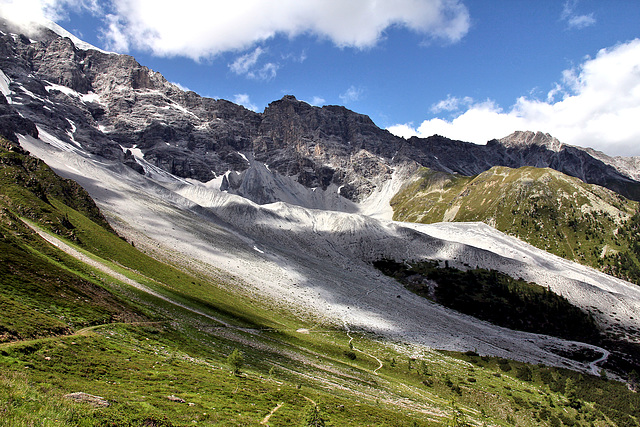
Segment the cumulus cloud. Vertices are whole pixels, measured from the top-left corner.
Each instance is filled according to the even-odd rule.
[[[465,111],[450,120],[435,118],[426,120],[416,127],[411,123],[392,126],[388,128],[391,132],[404,137],[415,135],[425,137],[435,134],[482,144],[491,139],[505,136],[517,130],[547,131],[565,143],[598,149],[612,155],[631,155],[640,156],[640,127],[636,126],[640,113],[640,38],[598,52],[595,58],[586,58],[579,67],[563,71],[561,81],[555,84],[544,101],[529,97],[521,97],[506,111],[491,101],[473,102]]]
[[[218,1],[184,0],[178,2],[167,0],[113,0],[101,2],[94,0],[8,0],[14,9],[19,9],[33,20],[59,18],[72,8],[82,8],[101,14],[105,22],[102,32],[109,49],[123,52],[133,48],[144,49],[161,56],[186,56],[197,60],[214,56],[221,52],[245,50],[278,34],[291,38],[306,34],[329,40],[339,47],[369,48],[377,44],[388,27],[402,27],[430,38],[454,42],[460,40],[469,30],[469,12],[460,0],[399,0],[391,1],[357,0],[237,0],[232,2]]]
[[[435,118],[423,121],[417,128],[411,123],[394,125],[387,128],[393,134],[407,138],[414,136],[426,137],[436,134],[443,135],[453,139],[473,142],[483,144],[492,139],[508,135],[516,130],[527,129],[525,120],[510,112],[506,113],[492,101],[486,101],[479,103],[473,103],[465,112],[450,120]]]
[[[47,20],[47,16],[54,17],[60,17],[56,12],[56,1],[36,0],[9,0],[0,2],[0,16],[9,20],[27,30],[35,22],[42,22]]]
[[[563,10],[561,14],[561,20],[566,21],[570,29],[581,29],[595,24],[596,20],[594,17],[593,13],[586,15],[579,15],[575,13],[576,5],[577,7],[578,0],[566,0],[563,6]]]
[[[248,109],[256,112],[258,111],[258,107],[254,104],[251,102],[250,97],[248,94],[235,94],[233,102],[235,103],[243,106]]]
[[[340,100],[345,104],[351,103],[359,100],[363,92],[361,88],[356,88],[356,87],[352,85],[343,93],[339,95]]]

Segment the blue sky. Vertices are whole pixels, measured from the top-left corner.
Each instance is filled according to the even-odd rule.
[[[258,111],[288,93],[315,105],[340,104],[371,117],[377,125],[402,136],[439,134],[478,143],[505,136],[515,130],[538,130],[551,133],[563,142],[595,148],[611,155],[640,155],[640,58],[640,1],[632,0],[493,0],[388,0],[384,2],[364,0],[239,0],[233,2],[184,0],[179,2],[158,0],[0,0],[0,14],[34,22],[48,17],[82,39],[98,47],[134,56],[140,63],[162,73],[168,80],[205,96],[228,99]]]

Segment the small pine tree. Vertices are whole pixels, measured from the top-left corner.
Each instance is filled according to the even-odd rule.
[[[448,423],[448,426],[455,427],[465,427],[469,425],[466,420],[465,416],[461,409],[456,404],[455,400],[451,400],[450,404],[452,408],[452,416]]]
[[[301,427],[325,427],[325,422],[321,414],[317,405],[313,404],[306,407],[302,419]]]
[[[567,378],[565,385],[565,395],[568,400],[571,407],[578,409],[581,405],[579,400],[577,396],[577,389],[575,383],[571,378]]]
[[[640,383],[640,374],[639,376],[637,372],[635,369],[630,372],[628,376],[628,380],[632,388],[637,388]]]
[[[427,364],[422,360],[420,364],[420,371],[422,375],[426,376],[430,376],[430,372]]]
[[[238,349],[234,349],[232,353],[227,357],[227,362],[232,369],[233,375],[241,375],[241,369],[244,363],[244,357],[242,353]]]
[[[520,379],[524,381],[531,382],[533,379],[533,373],[529,366],[524,365],[526,366],[519,367],[517,370],[516,374],[516,378]]]

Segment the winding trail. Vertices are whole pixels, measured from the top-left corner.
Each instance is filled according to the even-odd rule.
[[[247,328],[243,328],[232,325],[225,321],[219,318],[187,305],[174,300],[116,271],[104,263],[94,259],[72,247],[57,237],[45,231],[34,224],[23,219],[23,222],[45,240],[67,254],[121,282],[125,283],[143,292],[183,309],[204,317],[217,323],[222,327],[239,330],[245,332],[250,332]],[[373,355],[357,348],[352,345],[354,338],[351,334],[351,330],[347,322],[343,318],[343,323],[352,348],[353,350],[377,361],[379,366],[372,371],[375,375],[379,375],[378,371],[383,367],[383,363],[380,359]],[[601,369],[598,365],[608,359],[610,352],[605,349],[597,346],[595,350],[602,352],[602,356],[596,360],[588,364],[590,371],[596,376],[600,375]],[[92,330],[109,324],[104,324],[81,329],[70,335],[69,336],[86,334]],[[0,347],[6,346],[14,343],[2,343]]]
[[[72,247],[58,238],[38,227],[34,224],[24,220],[23,222],[45,240],[59,249],[71,256],[88,265],[99,270],[117,280],[171,304],[214,321],[228,328],[234,328],[232,325],[221,319],[179,302],[161,294],[138,282],[114,270],[105,264],[90,257]]]
[[[378,372],[383,366],[383,362],[380,359],[373,355],[365,352],[357,348],[352,345],[353,338],[350,333],[351,331],[349,327],[347,322],[343,320],[344,325],[346,330],[346,333],[349,338],[349,342],[350,346],[353,350],[371,358],[375,360],[379,363],[378,367],[372,371],[375,375],[379,375]]]
[[[270,418],[278,409],[284,405],[284,402],[282,402],[278,404],[270,411],[270,413],[266,415],[260,423],[262,425],[267,425],[268,422]]]
[[[317,406],[317,403],[315,401],[308,397],[302,394],[298,394],[302,397],[313,404],[315,406]]]
[[[77,336],[87,336],[95,330],[105,327],[122,325],[145,326],[160,325],[166,322],[158,321],[152,321],[148,322],[121,322],[107,323],[86,327],[78,330],[70,334],[45,337],[22,340],[0,343],[0,348],[10,347],[14,345],[30,343],[53,338],[65,338]]]
[[[598,359],[590,363],[588,363],[592,373],[597,376],[601,374],[601,368],[597,365],[602,362],[607,360],[610,354],[611,353],[607,350],[603,348],[599,348],[597,349],[603,352],[602,356]]]

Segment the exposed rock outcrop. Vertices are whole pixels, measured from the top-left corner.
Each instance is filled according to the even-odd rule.
[[[97,407],[107,407],[111,405],[108,400],[102,397],[89,394],[82,392],[74,392],[63,396],[66,398],[72,400],[79,403],[86,403],[92,406]]]

